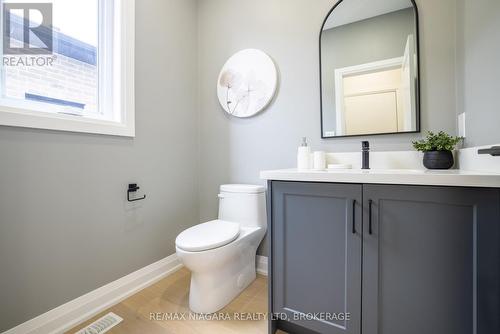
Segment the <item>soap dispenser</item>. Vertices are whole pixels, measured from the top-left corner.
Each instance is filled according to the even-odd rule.
[[[306,170],[310,169],[311,163],[311,150],[307,143],[307,138],[303,136],[301,145],[298,149],[297,160],[297,169],[300,170]]]

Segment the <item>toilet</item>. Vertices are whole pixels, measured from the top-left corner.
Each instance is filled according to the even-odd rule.
[[[191,278],[189,298],[189,308],[196,313],[207,314],[217,312],[232,301],[239,294],[256,278],[256,251],[266,232],[267,227],[265,190],[264,186],[231,184],[220,186],[218,219],[194,226],[180,233],[176,239],[176,252],[179,259],[191,272]]]

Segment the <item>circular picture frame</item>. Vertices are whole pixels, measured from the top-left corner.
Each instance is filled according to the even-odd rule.
[[[217,82],[217,93],[219,101],[222,107],[229,115],[240,118],[246,118],[254,116],[264,110],[270,103],[273,99],[276,93],[278,82],[278,76],[277,69],[274,62],[267,54],[260,50],[256,49],[245,49],[236,53],[227,60],[220,72]]]

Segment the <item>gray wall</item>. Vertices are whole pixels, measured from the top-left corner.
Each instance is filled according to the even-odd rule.
[[[500,0],[458,0],[459,6],[457,25],[458,33],[458,51],[457,55],[459,79],[457,85],[458,113],[466,112],[466,147],[496,144],[500,143],[500,108],[498,100],[500,89]]]
[[[217,211],[217,188],[220,183],[232,182],[263,183],[259,178],[259,170],[294,167],[296,163],[296,150],[302,136],[308,136],[314,150],[322,149],[333,152],[359,150],[361,139],[369,139],[374,150],[405,150],[411,148],[410,140],[421,137],[415,134],[320,140],[319,63],[318,39],[323,19],[336,1],[332,0],[212,0],[199,2],[199,54],[200,126],[200,215],[202,220],[215,218]],[[422,102],[422,130],[443,130],[453,134],[456,132],[455,65],[455,22],[456,0],[421,0],[416,2],[420,9]],[[279,68],[281,85],[274,103],[264,112],[250,119],[231,119],[225,115],[218,103],[215,92],[216,79],[220,69],[228,57],[238,50],[250,47],[262,49],[274,58]],[[261,254],[267,254],[267,246],[260,249]]]
[[[400,57],[404,55],[408,35],[416,36],[415,29],[415,17],[413,7],[401,10],[326,30],[322,34],[322,75],[323,113],[324,131],[334,131],[336,126],[335,108],[335,70],[339,68],[368,63],[393,58]]]
[[[173,241],[180,231],[198,222],[197,152],[198,148],[197,126],[196,57],[197,51],[196,0],[142,0],[137,2],[136,19],[136,105],[137,137],[133,139],[107,136],[0,127],[0,332],[176,252]],[[134,205],[125,202],[125,191],[128,183],[137,181],[148,196],[147,200]]]
[[[416,134],[320,140],[319,67],[318,36],[323,19],[336,0],[141,0],[137,6],[137,58],[136,71],[137,135],[136,139],[4,127],[0,127],[0,313],[0,330],[6,329],[175,252],[174,239],[179,232],[187,227],[216,217],[218,185],[230,182],[263,183],[259,178],[259,170],[294,167],[299,137],[308,136],[313,148],[334,152],[359,150],[361,139],[370,139],[374,151],[411,149],[410,141],[421,136]],[[494,62],[498,56],[498,5],[496,0],[478,0],[462,5],[465,26],[463,32],[467,52],[457,52],[456,44],[462,40],[456,13],[458,0],[417,0],[420,12],[422,103],[422,130],[441,130],[456,133],[456,106],[469,109],[469,143],[499,142],[492,130],[479,131],[490,124],[498,124],[498,112],[494,113],[492,91],[498,92],[498,69]],[[242,48],[261,48],[272,56],[279,67],[281,84],[276,99],[266,111],[253,118],[240,120],[228,118],[218,103],[215,90],[219,70],[230,55]],[[132,205],[124,201],[126,184],[136,180],[148,195],[147,201]],[[465,91],[464,77],[476,79],[467,85],[467,105],[463,107],[455,92]],[[482,84],[484,76],[490,85],[483,91],[469,86]],[[465,69],[458,85],[455,74],[461,63]],[[480,70],[483,56],[490,72]],[[259,253],[267,254],[265,245]]]

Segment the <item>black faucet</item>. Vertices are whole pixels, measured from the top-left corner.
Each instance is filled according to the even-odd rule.
[[[486,149],[480,149],[478,150],[478,154],[488,154],[492,156],[500,156],[500,146],[493,146],[493,147]]]
[[[369,161],[369,155],[370,149],[369,142],[367,141],[363,141],[362,144],[362,169],[368,170],[369,168],[370,170]]]

